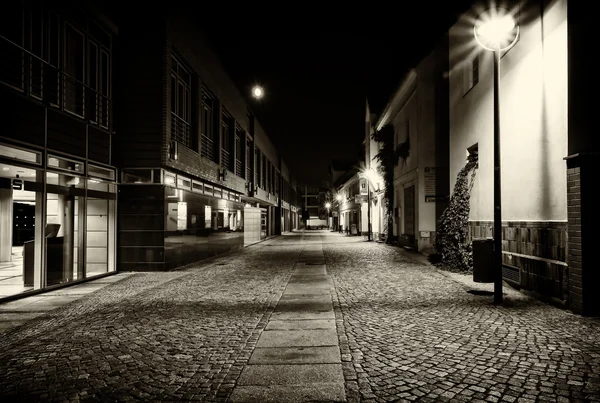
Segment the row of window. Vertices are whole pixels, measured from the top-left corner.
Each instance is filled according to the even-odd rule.
[[[247,137],[246,133],[226,109],[220,105],[216,98],[206,87],[202,86],[200,97],[200,113],[196,116],[194,105],[196,100],[195,89],[198,85],[192,70],[186,67],[179,57],[174,55],[171,59],[171,80],[170,84],[171,98],[171,138],[179,143],[197,152],[203,157],[215,162],[242,178],[249,180],[254,179],[255,184],[273,194],[278,195],[280,190],[279,175],[276,167],[258,147],[253,148],[251,139]],[[251,156],[254,156],[254,167],[255,177],[251,179],[252,165]],[[195,129],[197,118],[199,130]],[[253,119],[249,117],[251,125]],[[199,136],[194,135],[199,131]]]
[[[36,4],[17,2],[8,3],[3,9],[0,26],[2,61],[0,65],[0,81],[32,97],[82,118],[91,123],[106,128],[110,126],[111,90],[111,36],[94,22],[83,17],[66,20],[47,8],[43,8]]]

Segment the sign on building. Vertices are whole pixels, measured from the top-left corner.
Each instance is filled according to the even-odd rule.
[[[367,195],[368,193],[368,182],[367,178],[360,178],[359,180],[360,194],[363,195]]]
[[[442,177],[448,171],[438,167],[424,167],[424,184],[425,202],[434,202],[447,199],[448,195],[440,193],[438,183],[439,181],[443,181],[446,179]]]

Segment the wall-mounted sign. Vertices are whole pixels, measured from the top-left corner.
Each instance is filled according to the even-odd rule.
[[[355,195],[355,203],[359,204],[363,203],[367,203],[368,199],[368,196],[366,195]]]
[[[23,188],[23,180],[18,178],[14,178],[13,180],[12,178],[12,189],[15,190],[22,190]]]
[[[449,196],[448,194],[440,194],[440,186],[443,190],[443,182],[441,187],[439,182],[445,180],[444,176],[447,172],[447,170],[442,168],[436,167],[424,167],[424,186],[425,202],[433,202],[447,200]]]
[[[360,194],[363,195],[367,195],[368,193],[368,182],[367,178],[360,178],[359,180]]]

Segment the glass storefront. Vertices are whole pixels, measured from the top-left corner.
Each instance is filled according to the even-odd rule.
[[[116,189],[114,169],[90,164],[72,159],[49,155],[44,159],[41,152],[31,151],[7,145],[0,145],[0,255],[0,298],[84,279],[115,270]],[[36,166],[32,166],[33,159],[30,155],[36,155]]]
[[[185,265],[212,256],[224,253],[234,248],[244,246],[244,227],[243,204],[234,200],[229,200],[223,196],[222,189],[220,198],[195,193],[191,191],[174,188],[166,187],[165,208],[167,213],[165,217],[165,268],[170,269]]]

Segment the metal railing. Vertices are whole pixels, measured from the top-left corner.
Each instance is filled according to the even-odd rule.
[[[238,176],[243,178],[243,165],[241,160],[237,159],[236,158],[235,165],[235,174]]]
[[[192,148],[191,139],[191,130],[190,123],[186,121],[178,116],[173,112],[171,112],[171,138],[179,143],[188,147],[188,148]]]
[[[231,170],[231,163],[230,154],[227,150],[223,149],[221,149],[221,166],[228,169],[229,170]]]
[[[214,145],[213,140],[203,134],[201,136],[201,156],[208,159],[212,161],[214,161]]]
[[[53,65],[4,37],[0,35],[0,82],[30,97],[41,101],[48,105],[70,113],[87,121],[105,128],[110,127],[112,102],[109,96],[105,95]]]

